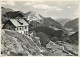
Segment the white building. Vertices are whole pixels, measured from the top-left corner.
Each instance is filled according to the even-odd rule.
[[[3,27],[5,29],[13,30],[18,32],[22,34],[28,34],[29,27],[28,29],[29,25],[24,19],[9,19]]]

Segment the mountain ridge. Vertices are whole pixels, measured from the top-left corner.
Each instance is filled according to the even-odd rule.
[[[20,11],[8,11],[10,12],[6,12],[3,16],[2,14],[3,18],[2,16],[2,23],[4,23],[9,19],[7,18],[11,18],[22,17],[20,18],[26,17],[26,22],[28,19],[29,22],[34,21],[44,26],[54,26],[58,28],[62,28],[61,24],[54,20],[50,17],[49,18],[45,17],[44,17],[41,15],[34,12],[30,11],[26,13],[24,13]],[[3,12],[4,10],[4,8],[0,8],[2,9]],[[36,25],[35,24],[35,26],[36,26]]]
[[[74,32],[78,31],[78,25],[79,21],[78,23],[79,18],[74,18],[76,19],[71,20],[64,25],[65,28],[69,28],[73,30],[71,31],[76,31]]]

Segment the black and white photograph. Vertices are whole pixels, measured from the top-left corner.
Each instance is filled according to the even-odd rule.
[[[55,1],[49,0],[51,1],[44,0],[40,0],[42,1],[38,0],[22,1],[8,1],[5,0],[1,1],[1,56],[79,56],[79,1],[69,1],[65,0],[61,1],[60,0],[56,1],[56,0]]]

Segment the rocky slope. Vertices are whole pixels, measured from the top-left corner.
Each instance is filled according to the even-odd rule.
[[[14,12],[15,11],[9,8],[7,8],[1,7],[1,11],[2,13],[0,14],[5,14],[5,13],[10,11]]]
[[[73,31],[75,32],[78,31],[78,25],[79,21],[78,23],[79,18],[75,18],[75,19],[68,22],[63,26],[68,30]]]
[[[29,55],[34,56],[42,55],[41,54],[41,49],[40,48],[41,46],[39,42],[38,44],[39,40],[35,38],[34,40],[36,40],[35,43],[31,37],[24,35],[21,34],[13,31],[7,30],[2,30],[2,32],[1,39],[2,37],[1,42],[1,48],[2,46],[1,51],[2,55],[15,56],[25,56],[23,55],[27,56],[31,56]]]
[[[39,39],[42,39],[37,37],[33,38],[32,37],[27,35],[23,35],[17,32],[9,30],[2,30],[1,35],[1,54],[4,56],[77,56],[78,54],[78,47],[76,45],[72,45],[67,43],[54,42],[50,41],[47,43],[45,47],[42,46],[40,41],[43,41]],[[49,47],[51,48],[48,48]]]
[[[4,16],[6,13],[12,11],[10,12],[14,12],[15,11],[9,8],[7,8],[1,7],[1,13],[2,21],[1,19],[3,25],[8,19],[8,18]]]
[[[57,23],[58,22],[63,26],[68,22],[71,20],[66,18],[64,19],[56,19]]]
[[[33,21],[39,21],[43,19],[39,16],[40,15],[32,11],[30,11],[24,14],[24,16],[28,19],[26,20]]]
[[[1,17],[2,24],[5,24],[9,18],[13,18],[20,17],[22,18],[24,14],[20,11],[15,11],[9,8],[1,7],[1,13],[2,11],[1,15],[2,19]]]
[[[78,45],[78,42],[79,38],[78,40],[79,35],[78,34],[80,33],[76,32],[68,37],[70,38],[69,43]]]
[[[31,12],[28,12],[24,15],[28,18],[25,19],[31,22],[30,23],[33,27],[37,26],[36,27],[44,26],[42,27],[49,27],[50,26],[55,27],[61,29],[63,28],[61,24],[60,24],[56,21],[54,20],[50,17],[44,17],[39,14],[38,14],[34,12],[30,11]],[[34,25],[33,26],[33,24],[34,24]]]

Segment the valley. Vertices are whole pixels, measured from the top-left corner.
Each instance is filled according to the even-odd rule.
[[[1,36],[1,54],[4,56],[78,56],[78,37],[79,39],[78,35],[79,31],[78,30],[79,26],[78,28],[78,19],[80,18],[75,18],[72,20],[68,20],[67,22],[63,22],[66,24],[64,26],[54,19],[53,19],[50,17],[45,17],[40,14],[38,14],[32,11],[30,11],[26,13],[24,13],[20,11],[15,11],[11,9],[2,7],[1,10],[2,10],[2,14],[0,15],[2,15],[1,22],[2,20]],[[24,33],[26,34],[22,34],[22,31],[24,31],[26,29],[27,26],[27,33],[26,30]],[[7,25],[7,26],[5,25],[9,23],[11,25]],[[18,23],[14,26],[12,26],[16,23]],[[16,30],[12,28],[15,28],[16,25]],[[16,22],[15,22],[11,20],[15,20]],[[28,25],[25,27],[25,26],[27,23]],[[19,31],[19,32],[17,31],[18,29]],[[23,29],[24,29],[24,30],[20,30]],[[25,22],[22,22],[23,21]],[[11,23],[12,22],[14,23]]]

